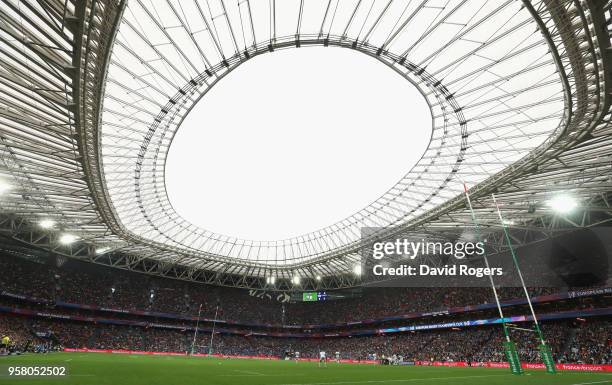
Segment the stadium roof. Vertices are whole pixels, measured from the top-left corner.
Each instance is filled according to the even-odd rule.
[[[59,254],[153,274],[241,287],[267,287],[273,276],[276,289],[299,281],[303,288],[328,288],[354,285],[359,279],[353,273],[363,242],[401,231],[435,234],[470,223],[462,194],[464,181],[470,187],[480,222],[494,231],[499,225],[491,208],[490,193],[495,191],[520,244],[533,241],[567,228],[587,226],[609,221],[610,160],[609,95],[609,4],[599,1],[418,1],[368,0],[274,1],[172,0],[26,1],[8,0],[0,5],[0,177],[5,190],[0,200],[2,230],[9,236]],[[422,157],[399,181],[369,205],[316,231],[281,240],[251,240],[214,232],[187,221],[174,210],[165,189],[165,165],[173,137],[192,108],[223,77],[255,56],[312,46],[347,49],[373,57],[417,87],[432,111],[431,141]],[[557,193],[571,194],[581,204],[578,214],[557,215],[544,203]],[[380,228],[364,239],[360,236],[362,228]]]

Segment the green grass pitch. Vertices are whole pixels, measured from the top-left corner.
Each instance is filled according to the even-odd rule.
[[[329,363],[327,368],[319,368],[316,362],[302,362],[224,359],[197,357],[157,356],[87,353],[55,353],[46,355],[30,355],[11,357],[0,357],[0,384],[26,384],[131,385],[213,385],[352,385],[403,384],[426,385],[434,384],[487,385],[519,385],[523,384],[536,385],[581,385],[612,384],[612,374],[565,372],[555,375],[548,375],[541,371],[529,371],[520,377],[512,375],[505,369],[428,367],[362,365]],[[10,365],[29,366],[66,365],[69,372],[68,377],[9,377],[7,369]]]

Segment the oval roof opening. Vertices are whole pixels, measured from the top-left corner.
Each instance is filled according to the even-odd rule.
[[[281,240],[315,231],[342,220],[375,201],[406,174],[426,150],[432,131],[431,115],[428,105],[418,89],[396,72],[374,58],[349,50],[319,46],[273,52],[253,58],[222,79],[195,105],[178,130],[169,151],[165,171],[166,190],[174,209],[186,220],[213,232],[251,240]]]

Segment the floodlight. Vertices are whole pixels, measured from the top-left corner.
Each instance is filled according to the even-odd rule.
[[[79,238],[73,234],[65,233],[59,237],[59,243],[63,244],[64,245],[68,245],[73,243]]]
[[[55,221],[51,219],[43,219],[38,222],[38,223],[41,228],[46,229],[51,229],[55,225]]]
[[[575,209],[578,205],[576,199],[568,195],[562,194],[564,195],[558,195],[553,197],[548,201],[548,205],[556,212],[561,214],[565,214],[569,213]]]
[[[353,270],[354,274],[359,276],[360,275],[362,274],[362,268],[360,264],[359,264],[355,266]]]
[[[1,195],[7,191],[11,189],[12,186],[7,182],[1,179],[0,180],[0,195]]]

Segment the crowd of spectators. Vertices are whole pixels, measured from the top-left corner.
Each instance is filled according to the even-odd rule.
[[[591,364],[612,363],[612,324],[609,322],[579,328],[575,330],[575,335],[568,344],[568,348],[563,354],[562,359],[567,362],[575,362]]]
[[[32,339],[32,335],[30,332],[29,323],[26,318],[18,317],[12,317],[0,316],[0,338],[1,338],[7,335],[12,343],[20,345],[20,346],[25,344]]]
[[[334,301],[333,307],[326,303],[280,303],[274,295],[255,296],[253,292],[243,289],[223,288],[196,283],[171,280],[74,261],[70,261],[59,267],[50,262],[38,263],[12,256],[0,255],[0,268],[5,274],[0,275],[0,290],[38,298],[52,302],[59,301],[122,309],[155,311],[195,316],[202,304],[202,317],[244,322],[273,324],[294,325],[350,322],[416,312],[431,312],[457,306],[476,305],[493,301],[492,290],[485,288],[380,288],[364,289],[359,297]],[[523,297],[522,289],[505,288],[500,291],[501,300]],[[561,290],[557,288],[532,288],[531,295],[547,294]]]
[[[36,334],[35,330],[32,328],[34,320],[22,317],[4,316],[0,316],[0,338],[8,337],[9,341],[9,346],[4,347],[5,351],[33,351],[40,350],[39,347],[55,346],[59,347],[62,345],[56,340],[52,340],[48,338],[43,338]]]
[[[0,296],[0,305],[10,309],[19,309],[21,315],[28,311],[32,314],[39,314],[39,318],[68,319],[102,322],[114,324],[127,324],[157,328],[175,328],[192,330],[197,324],[202,331],[209,331],[215,324],[217,329],[225,334],[264,333],[273,333],[274,335],[288,337],[297,333],[315,337],[325,334],[370,332],[386,328],[394,328],[410,326],[416,327],[440,323],[468,321],[498,318],[498,312],[496,308],[491,308],[477,311],[461,312],[450,314],[432,314],[409,319],[402,319],[382,320],[374,322],[361,322],[348,325],[325,326],[306,325],[282,327],[274,326],[239,324],[228,324],[222,321],[216,322],[203,319],[185,319],[126,313],[124,312],[95,310],[62,306],[45,303],[36,303],[17,298]],[[539,315],[575,310],[585,310],[606,308],[610,304],[608,296],[603,295],[591,297],[579,298],[563,301],[556,301],[537,304],[536,310]],[[525,305],[505,307],[504,314],[509,317],[529,314],[529,308]],[[330,307],[338,302],[331,303],[327,302]]]
[[[7,297],[0,300],[1,305],[48,309],[58,314],[87,315],[87,310],[53,307],[57,301],[93,305],[118,309],[145,310],[194,316],[202,303],[202,318],[213,318],[246,323],[261,323],[279,325],[300,325],[307,332],[310,324],[339,323],[372,319],[415,312],[433,312],[459,306],[475,305],[493,302],[491,290],[486,288],[391,288],[365,289],[355,297],[329,302],[281,303],[272,295],[261,295],[241,289],[223,288],[201,284],[165,279],[72,261],[59,266],[45,261],[28,261],[11,256],[0,256],[0,291],[37,298],[46,303],[38,305]],[[120,325],[3,315],[0,319],[0,334],[9,335],[14,344],[24,347],[47,343],[76,348],[120,349],[174,352],[187,352],[192,350],[206,354],[212,346],[213,353],[233,355],[257,355],[280,356],[285,351],[300,351],[302,357],[317,357],[318,351],[341,352],[342,358],[363,359],[374,353],[389,356],[395,353],[411,360],[477,361],[503,361],[503,335],[499,327],[483,327],[357,337],[319,338],[290,338],[262,337],[248,331],[247,335],[201,333],[194,344],[190,321],[164,320],[171,328]],[[562,322],[545,323],[543,330],[557,360],[566,362],[611,363],[610,320],[574,323]],[[511,328],[511,337],[516,342],[521,359],[525,361],[540,361],[536,334]],[[544,311],[607,306],[609,296],[576,302],[561,302],[540,305],[540,310]],[[524,294],[520,288],[505,288],[498,291],[502,300],[521,298]],[[531,288],[530,295],[550,294],[561,289]],[[449,320],[461,320],[475,315],[466,313],[452,316]],[[525,309],[518,307],[507,309],[507,314],[524,313]],[[128,314],[113,313],[112,318],[124,319],[136,317]],[[478,316],[494,316],[489,309]],[[368,325],[357,326],[355,330],[373,327]],[[431,320],[413,320],[414,325]],[[49,336],[46,340],[40,339],[45,333]]]
[[[201,333],[193,344],[194,332],[183,329],[164,329],[130,326],[99,324],[59,320],[33,319],[16,316],[0,316],[0,334],[11,336],[13,340],[22,345],[36,337],[36,332],[48,332],[58,344],[69,348],[118,349],[184,353],[194,351],[198,353],[208,353],[210,348],[216,354],[253,356],[257,355],[282,357],[285,351],[299,351],[303,358],[316,358],[319,351],[340,352],[342,358],[362,360],[375,353],[379,356],[401,355],[408,360],[435,361],[470,361],[474,362],[495,361],[504,361],[503,344],[505,338],[500,326],[487,326],[424,331],[357,337],[313,338],[282,338],[270,337]],[[558,362],[599,364],[612,364],[612,337],[609,332],[612,322],[608,319],[579,321],[559,321],[543,323],[542,329],[546,340]],[[511,338],[516,344],[521,360],[525,362],[541,362],[538,347],[540,343],[536,333],[516,330],[511,332]]]

